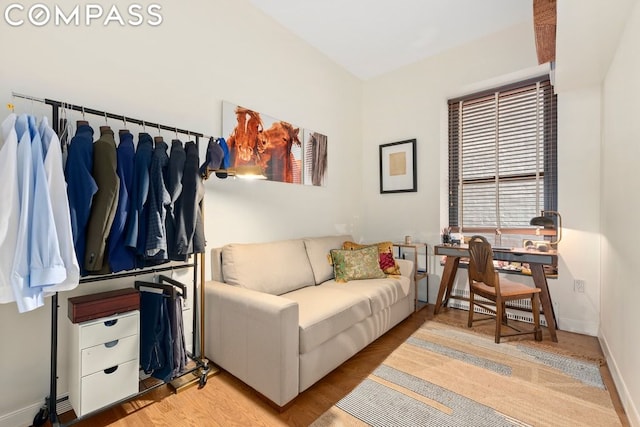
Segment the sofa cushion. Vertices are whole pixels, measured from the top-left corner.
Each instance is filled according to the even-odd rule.
[[[296,301],[299,307],[299,341],[301,354],[310,351],[331,338],[371,315],[370,303],[366,295],[346,291],[337,287],[328,287],[324,285],[304,288],[282,295],[282,297]]]
[[[371,307],[371,312],[375,314],[392,305],[409,295],[410,289],[410,278],[403,276],[392,276],[384,278],[378,279],[357,280],[346,283],[339,283],[334,280],[328,281],[321,286],[329,288],[336,288],[359,295],[368,297]]]
[[[338,282],[346,282],[350,280],[356,280],[386,277],[384,273],[379,267],[377,247],[371,246],[356,250],[348,250],[332,249],[331,254],[333,265],[335,280]]]
[[[311,264],[316,284],[319,284],[334,277],[333,267],[330,261],[330,249],[340,249],[345,241],[349,241],[354,239],[349,235],[340,235],[338,236],[329,236],[313,238],[305,238],[303,239],[309,260]]]
[[[389,241],[375,243],[367,245],[360,244],[350,241],[344,241],[342,249],[353,250],[360,249],[367,246],[374,246],[378,247],[380,268],[387,274],[392,275],[401,275],[400,270],[398,265],[395,260],[394,256],[393,243]]]
[[[280,295],[303,287],[315,285],[313,273],[302,239],[288,240],[265,243],[245,244],[230,244],[223,247],[222,252],[222,269],[224,281],[229,284],[275,295]]]

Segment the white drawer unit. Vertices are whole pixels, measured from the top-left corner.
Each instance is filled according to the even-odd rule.
[[[69,399],[74,410],[79,417],[118,401],[138,393],[139,387],[139,313],[137,310],[72,325],[70,352],[71,361],[70,366]]]

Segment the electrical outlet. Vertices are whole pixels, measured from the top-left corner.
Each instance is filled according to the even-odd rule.
[[[584,293],[585,291],[585,280],[579,279],[575,279],[574,282],[574,290],[575,292]]]

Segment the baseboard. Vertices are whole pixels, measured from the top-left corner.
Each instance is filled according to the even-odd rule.
[[[42,402],[34,403],[26,407],[4,415],[0,415],[0,427],[27,427],[32,425],[34,418],[38,413],[44,404],[44,398]],[[67,393],[58,397],[57,406],[57,414],[61,414],[72,409]]]
[[[558,325],[558,329],[565,331],[570,332],[596,337],[598,334],[599,323],[595,321],[591,321],[577,320],[560,316],[559,318],[556,312],[557,321]]]
[[[11,413],[0,416],[0,427],[26,427],[31,425],[35,416],[39,411],[43,405],[43,401],[18,410]]]
[[[599,341],[607,362],[607,365],[611,374],[627,416],[630,425],[634,427],[640,427],[640,414],[632,399],[628,388],[618,368],[616,361],[611,352],[605,337],[601,333],[597,335]]]

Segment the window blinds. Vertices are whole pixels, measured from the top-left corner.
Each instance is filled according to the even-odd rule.
[[[556,210],[557,201],[556,116],[556,98],[548,78],[531,80],[449,101],[449,221],[451,227],[465,229],[497,229],[505,231],[529,226],[529,220],[539,214],[541,209]]]

